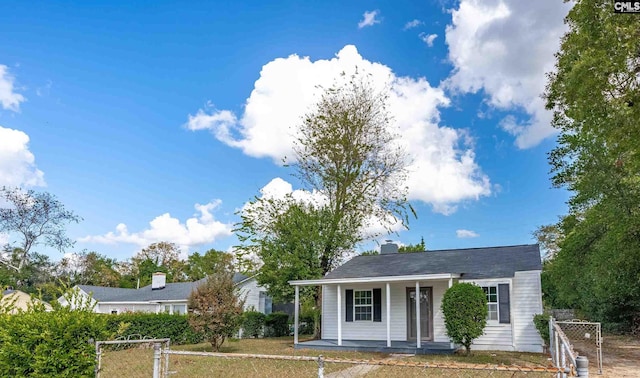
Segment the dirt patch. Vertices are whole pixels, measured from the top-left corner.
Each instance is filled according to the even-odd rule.
[[[640,337],[605,335],[603,338],[603,377],[640,377]],[[590,358],[590,376],[597,376],[597,370],[595,358]]]

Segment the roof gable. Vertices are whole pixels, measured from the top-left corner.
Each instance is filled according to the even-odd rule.
[[[413,253],[397,253],[380,255],[358,256],[327,274],[324,279],[332,279],[416,275],[453,273],[460,274],[462,279],[498,278],[513,277],[516,271],[542,270],[539,247],[536,243],[536,245],[526,245],[432,251]]]

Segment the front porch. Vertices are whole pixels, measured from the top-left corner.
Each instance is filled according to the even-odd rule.
[[[451,354],[455,351],[448,342],[432,342],[422,341],[420,347],[417,346],[415,341],[392,341],[388,347],[386,340],[377,341],[369,340],[342,340],[340,346],[337,339],[324,339],[322,340],[313,340],[301,342],[294,345],[294,349],[311,349],[320,350],[343,351],[371,352],[388,353],[425,354]]]

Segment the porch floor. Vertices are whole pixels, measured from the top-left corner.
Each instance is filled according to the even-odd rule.
[[[300,342],[293,347],[296,349],[310,349],[321,350],[344,351],[372,352],[389,353],[426,354],[452,354],[455,350],[451,348],[450,343],[440,342],[433,342],[423,341],[418,349],[415,341],[391,341],[391,347],[387,347],[386,340],[342,340],[342,345],[338,347],[338,343],[336,339],[323,339],[321,340],[313,340]]]

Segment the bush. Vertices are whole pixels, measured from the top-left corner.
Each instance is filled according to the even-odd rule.
[[[95,344],[91,341],[107,339],[109,335],[106,325],[106,317],[84,310],[71,310],[67,308],[59,308],[51,312],[29,311],[13,315],[5,314],[0,315],[0,376],[9,377],[31,376],[46,377],[50,376],[61,377],[93,377],[95,362]]]
[[[444,317],[447,335],[456,343],[464,346],[468,356],[472,341],[483,334],[487,319],[487,300],[486,295],[480,286],[469,283],[457,283],[447,290],[444,295],[441,307]]]
[[[274,312],[267,315],[265,319],[266,331],[266,336],[273,337],[278,337],[285,336],[289,335],[289,327],[288,323],[289,317],[287,313],[283,312]]]
[[[150,313],[125,313],[116,315],[107,315],[107,328],[114,337],[138,334],[143,337],[158,338],[171,338],[171,345],[190,344],[195,344],[203,341],[203,337],[192,329],[189,324],[186,315],[169,314],[163,313],[158,314]]]
[[[533,320],[534,324],[544,343],[548,346],[550,345],[549,321],[549,314],[546,313],[542,314],[538,314],[534,315]]]
[[[257,338],[263,335],[263,332],[265,324],[265,314],[255,311],[248,311],[243,314],[243,322],[242,327],[244,331],[249,337],[253,337]]]
[[[244,300],[239,298],[239,293],[236,289],[233,280],[233,271],[229,262],[221,262],[207,280],[192,292],[189,299],[189,310],[188,321],[192,328],[211,344],[214,351],[218,351],[226,339],[233,336],[239,329],[241,324]]]

